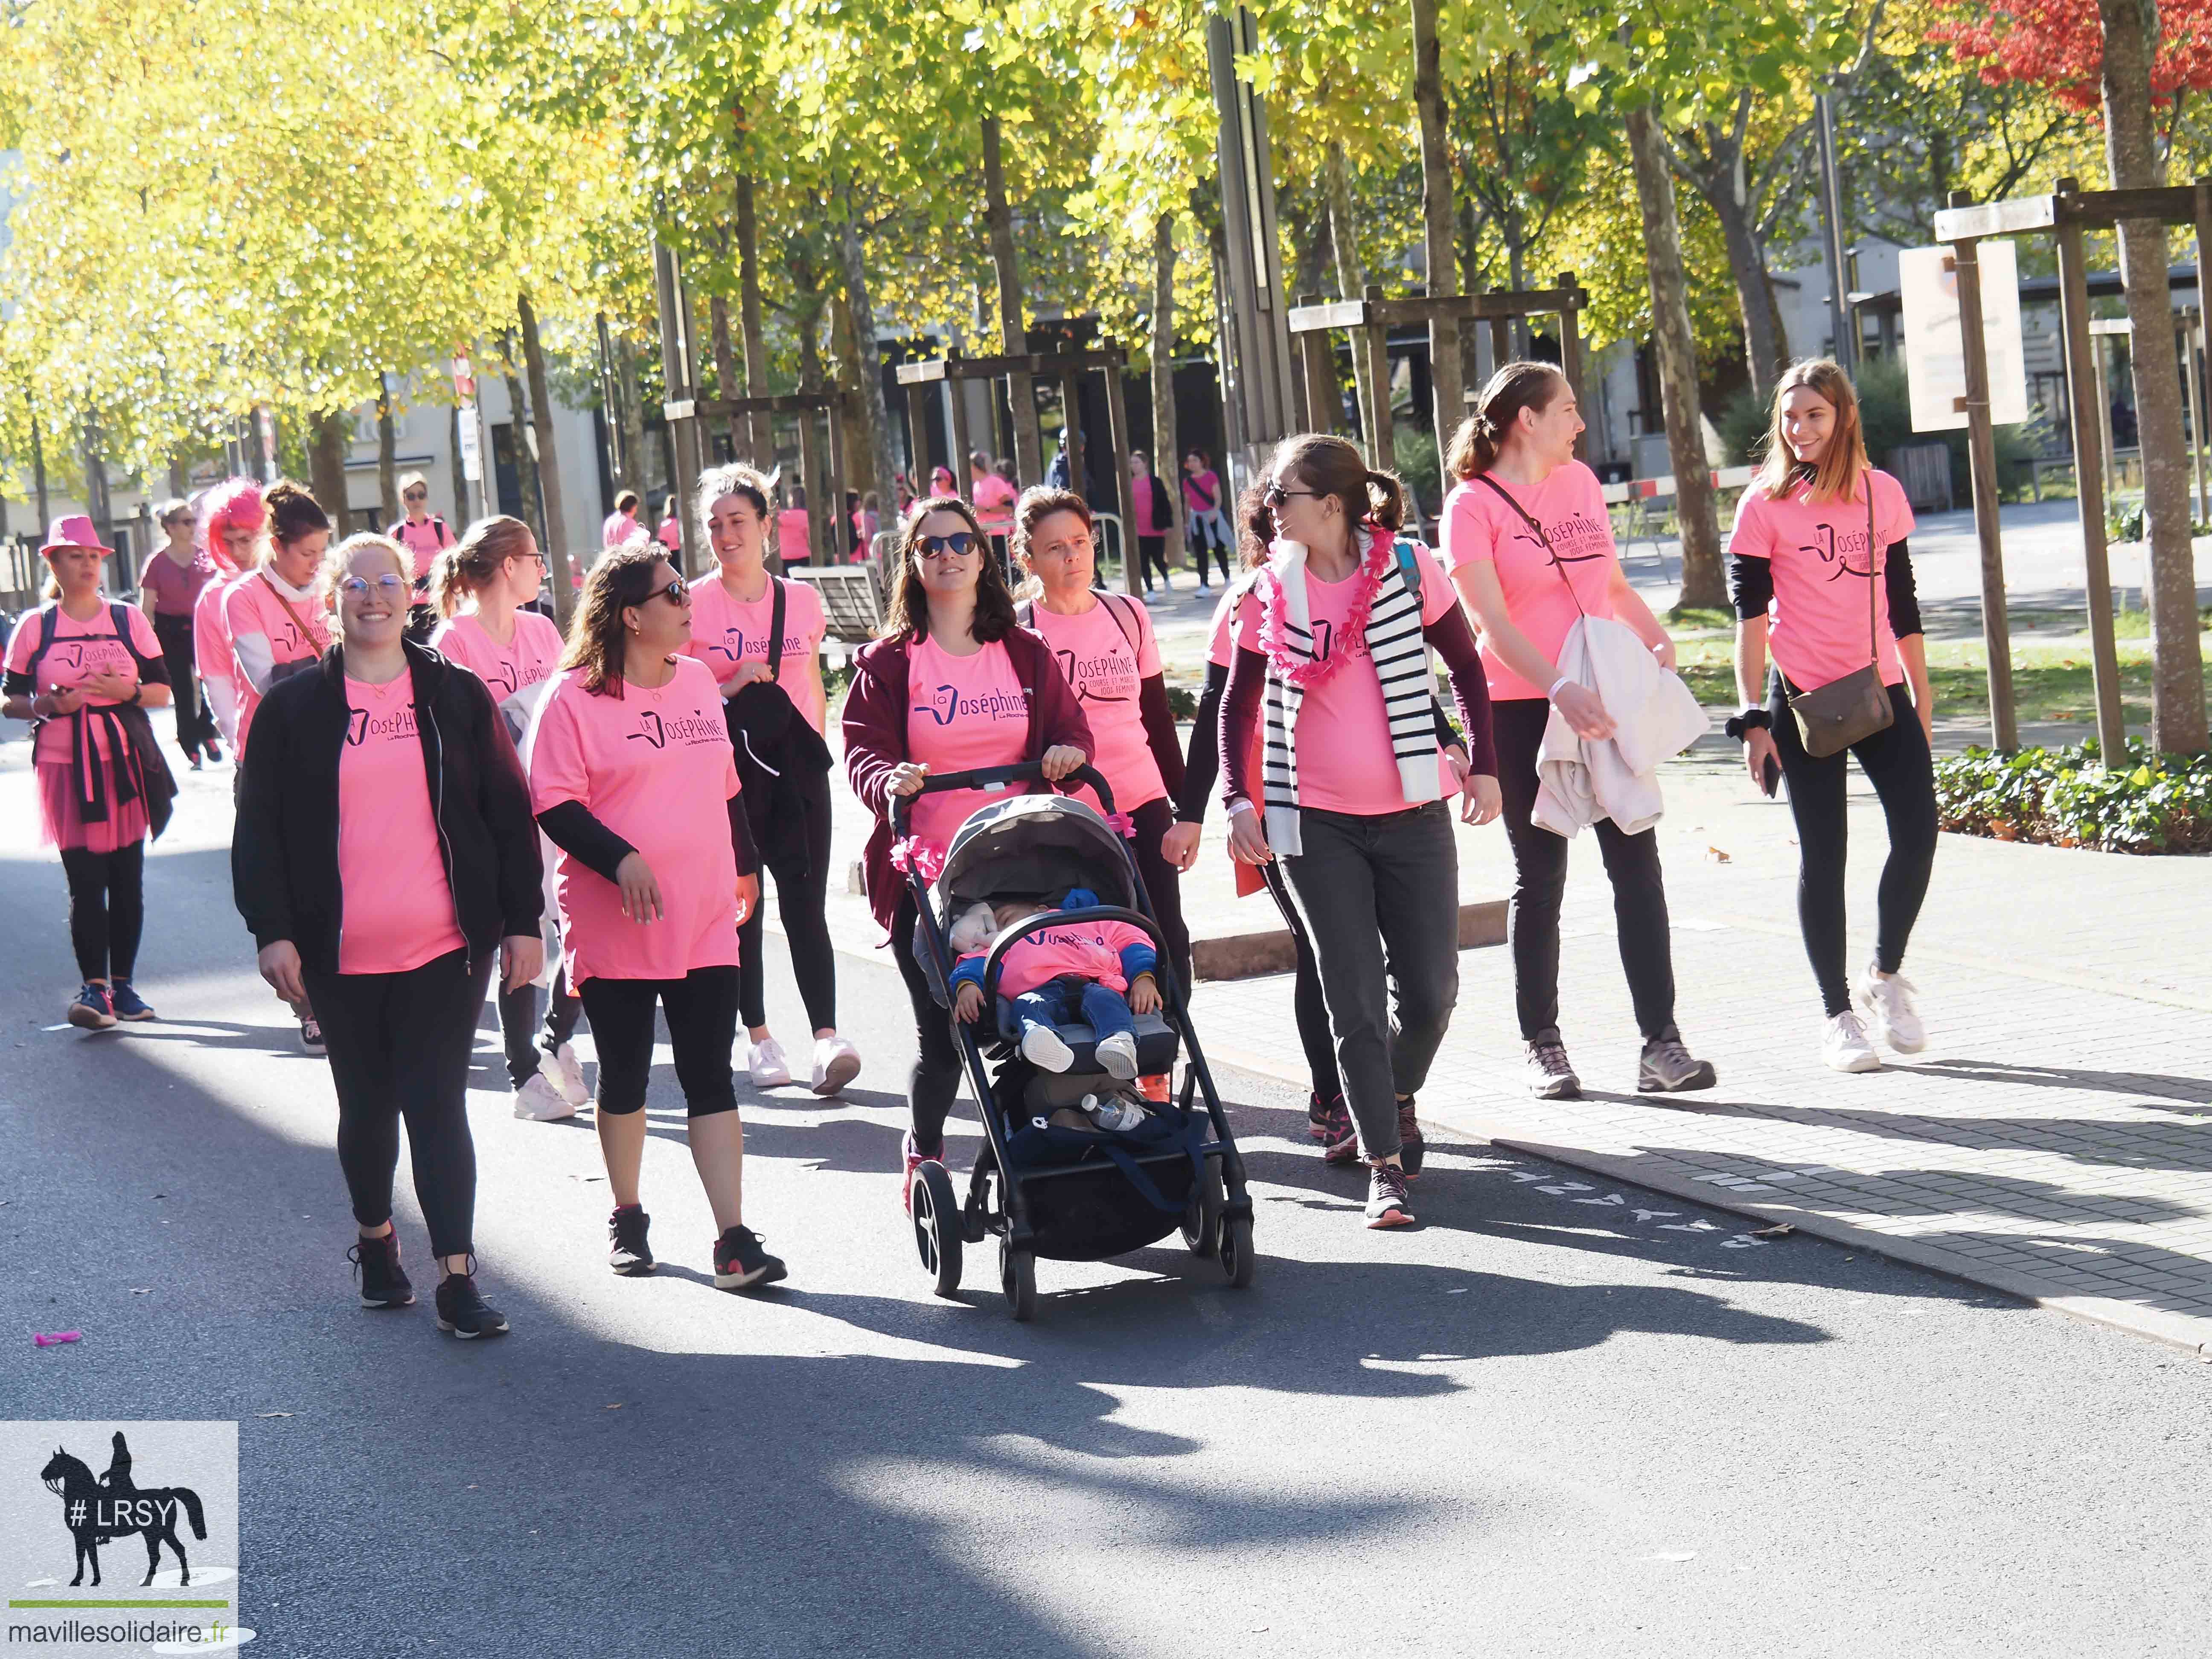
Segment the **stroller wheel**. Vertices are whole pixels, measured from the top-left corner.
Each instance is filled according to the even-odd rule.
[[[1253,1224],[1249,1216],[1238,1216],[1223,1221],[1218,1253],[1220,1263],[1231,1287],[1240,1289],[1248,1288],[1253,1281],[1256,1265],[1252,1243]]]
[[[1221,1212],[1225,1200],[1218,1162],[1210,1158],[1193,1189],[1180,1226],[1186,1246],[1196,1255],[1202,1258],[1215,1255],[1220,1243]]]
[[[1036,1308],[1035,1259],[1032,1251],[1014,1249],[1002,1239],[1000,1248],[1001,1286],[1008,1300],[1010,1315],[1016,1322],[1028,1322],[1034,1318]]]
[[[934,1277],[934,1293],[944,1297],[957,1294],[962,1279],[963,1245],[963,1219],[951,1176],[942,1164],[933,1160],[917,1166],[912,1195],[912,1226],[922,1267]]]

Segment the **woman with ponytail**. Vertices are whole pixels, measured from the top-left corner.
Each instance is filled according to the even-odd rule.
[[[225,609],[228,591],[252,567],[254,547],[266,520],[261,486],[251,477],[229,478],[210,488],[200,498],[195,540],[199,552],[208,557],[216,574],[200,591],[193,607],[193,643],[197,670],[206,695],[209,711],[224,741],[236,746],[238,701],[233,651]],[[212,738],[204,747],[208,758],[220,763],[223,754]]]
[[[1553,707],[1579,737],[1595,741],[1612,735],[1614,722],[1595,691],[1559,673],[1557,665],[1572,626],[1583,617],[1619,621],[1644,642],[1664,668],[1675,665],[1672,639],[1628,581],[1618,558],[1600,480],[1573,453],[1584,425],[1565,375],[1550,365],[1521,361],[1502,367],[1485,386],[1449,449],[1449,468],[1459,481],[1444,502],[1443,563],[1479,626],[1497,743],[1505,823],[1516,875],[1508,913],[1517,1006],[1530,1091],[1540,1099],[1578,1099],[1581,1089],[1559,1031],[1559,915],[1567,867],[1567,840],[1532,821],[1539,789],[1538,756]],[[1643,1040],[1637,1088],[1646,1093],[1711,1087],[1715,1068],[1690,1056],[1676,1030],[1669,927],[1655,830],[1628,835],[1608,817],[1593,825],[1613,892],[1621,956]]]
[[[1220,758],[1233,858],[1255,866],[1281,859],[1287,886],[1313,945],[1346,1103],[1370,1171],[1367,1225],[1398,1228],[1413,1221],[1407,1181],[1421,1169],[1424,1148],[1414,1103],[1456,1001],[1459,906],[1455,841],[1445,796],[1461,794],[1466,822],[1487,823],[1498,815],[1499,798],[1480,652],[1448,580],[1425,546],[1398,535],[1406,511],[1403,487],[1393,474],[1369,471],[1356,447],[1339,437],[1305,434],[1278,447],[1269,481],[1241,506],[1249,556],[1267,562],[1237,607],[1236,642],[1219,725]],[[1455,767],[1437,742],[1430,647],[1445,659],[1472,763]],[[1264,760],[1255,775],[1254,739],[1265,729]]]

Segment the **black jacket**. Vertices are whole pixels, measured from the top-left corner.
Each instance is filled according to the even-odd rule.
[[[234,900],[259,948],[289,938],[307,969],[336,973],[343,908],[338,866],[338,767],[351,720],[343,686],[343,647],[333,647],[316,670],[276,682],[256,709],[232,849]],[[410,641],[404,643],[428,786],[458,922],[473,959],[486,957],[505,937],[537,935],[543,908],[540,848],[523,770],[490,694],[477,677]]]

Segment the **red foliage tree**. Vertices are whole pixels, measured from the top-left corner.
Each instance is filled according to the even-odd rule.
[[[1937,0],[1950,18],[1930,31],[1930,38],[1951,45],[1960,61],[1976,65],[1987,83],[2025,82],[2045,88],[2069,107],[2099,114],[2103,40],[2096,0]],[[2152,76],[2154,98],[2168,132],[2188,93],[2212,90],[2212,0],[2159,0],[2160,42]]]

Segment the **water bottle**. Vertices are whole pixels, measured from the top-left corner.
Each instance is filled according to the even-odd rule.
[[[1141,1104],[1121,1096],[1086,1094],[1081,1103],[1082,1108],[1101,1130],[1108,1132],[1127,1132],[1138,1127],[1148,1115]]]

